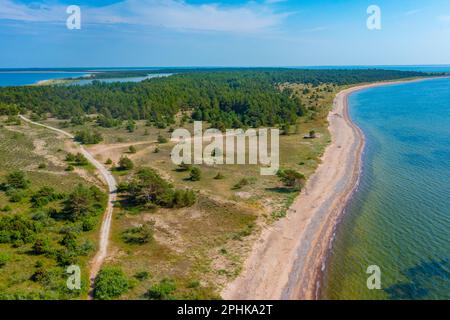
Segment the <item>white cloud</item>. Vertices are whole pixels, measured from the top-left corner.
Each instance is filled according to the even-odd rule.
[[[182,0],[125,0],[118,3],[102,7],[82,7],[82,23],[111,24],[126,24],[163,27],[172,29],[202,31],[237,32],[251,33],[268,30],[279,26],[289,13],[275,13],[268,4],[260,4],[253,2],[237,6],[225,6],[218,4],[204,4],[197,5],[189,4]],[[42,4],[31,6],[17,3],[12,0],[0,0],[0,19],[27,21],[53,22],[64,21],[67,17],[65,6],[59,5],[46,6]],[[281,0],[266,0],[273,3]]]
[[[407,11],[404,14],[404,15],[409,16],[417,14],[423,11],[423,9],[415,9]]]
[[[268,4],[273,4],[285,2],[288,0],[266,0],[265,3]]]
[[[11,0],[0,0],[0,19],[4,19],[26,21],[49,21],[51,22],[59,20],[64,20],[65,18],[63,15],[66,9],[62,6],[48,6],[44,4],[38,4],[36,3],[28,5],[22,4],[17,3]]]
[[[328,30],[328,28],[324,26],[320,26],[316,27],[308,29],[302,30],[302,32],[308,32],[306,33],[317,32],[324,31]]]
[[[450,22],[450,15],[441,15],[437,18],[441,21],[446,22]]]

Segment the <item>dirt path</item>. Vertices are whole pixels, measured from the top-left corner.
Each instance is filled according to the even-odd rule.
[[[116,200],[117,183],[114,177],[106,167],[94,158],[94,156],[81,145],[79,145],[80,151],[88,160],[100,173],[104,180],[107,184],[109,189],[109,195],[108,202],[103,219],[100,231],[99,248],[91,263],[90,280],[90,285],[91,289],[90,296],[92,299],[92,292],[94,280],[102,265],[107,255],[107,251],[109,242],[109,237],[111,226],[112,216],[114,203]],[[20,114],[21,119],[31,124],[37,125],[62,134],[70,139],[74,139],[74,136],[66,131],[32,121]]]

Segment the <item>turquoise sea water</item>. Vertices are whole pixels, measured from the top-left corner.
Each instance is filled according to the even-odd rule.
[[[61,79],[72,78],[77,78],[86,75],[88,72],[61,72],[27,71],[16,72],[18,71],[0,72],[0,87],[30,85],[35,84],[43,80]],[[118,78],[102,79],[98,81],[107,83],[118,82],[139,82],[147,79],[170,76],[172,74],[168,73],[166,74],[150,74],[145,77],[136,77]],[[91,84],[93,80],[88,79],[86,80],[78,80],[70,85],[82,85]],[[96,69],[95,69],[95,71],[101,71]]]
[[[161,74],[150,74],[145,77],[137,77],[117,78],[113,78],[96,80],[104,83],[125,82],[139,82],[150,79],[154,78],[158,78],[167,77],[173,74],[169,73],[163,73]],[[88,80],[79,80],[70,84],[71,85],[85,85],[92,84],[94,80],[90,79],[86,79]]]
[[[336,237],[330,254],[322,288],[322,299],[450,299],[450,79],[436,79],[426,81],[368,89],[351,95],[349,99],[351,117],[364,132],[367,142],[363,159],[364,163],[360,186],[349,204],[336,233]],[[382,290],[368,290],[366,283],[368,275],[366,271],[369,265],[378,265],[381,270]]]
[[[43,80],[59,79],[84,76],[86,72],[32,72],[28,71],[20,72],[8,71],[10,72],[0,72],[0,87],[10,86],[14,86],[31,85]]]
[[[0,69],[0,87],[9,86],[31,85],[43,80],[72,78],[73,77],[77,78],[91,72],[112,71],[143,70],[147,70],[151,71],[160,70],[164,73],[156,74],[150,74],[146,77],[125,78],[105,79],[100,80],[103,82],[139,82],[151,78],[156,77],[171,76],[170,72],[164,72],[164,69],[170,70],[172,68],[162,67],[144,67],[134,68],[130,67],[114,68],[96,68],[54,68],[46,70],[37,68],[33,69]],[[407,71],[434,72],[450,72],[450,65],[442,65],[414,66],[409,66],[318,66],[316,67],[312,66],[292,67],[302,69],[365,69],[369,68],[388,69]],[[80,80],[73,84],[83,85],[92,83],[92,80]],[[187,67],[173,67],[176,69],[183,69],[188,70],[193,68]]]

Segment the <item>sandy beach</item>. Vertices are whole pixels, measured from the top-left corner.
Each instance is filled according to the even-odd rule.
[[[287,217],[264,230],[245,263],[242,274],[223,290],[222,295],[224,299],[264,300],[317,299],[321,274],[325,267],[325,259],[331,244],[335,228],[347,202],[357,187],[361,170],[361,161],[365,140],[362,132],[350,119],[348,113],[348,96],[357,91],[373,87],[400,83],[409,81],[383,82],[353,87],[342,91],[335,97],[333,109],[329,114],[328,119],[332,142],[327,148],[322,158],[322,163],[307,183],[305,188],[289,210]]]

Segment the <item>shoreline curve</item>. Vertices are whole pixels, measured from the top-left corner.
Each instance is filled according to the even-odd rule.
[[[304,189],[288,211],[287,217],[264,229],[245,262],[242,273],[222,291],[222,297],[226,300],[311,300],[319,299],[321,281],[326,265],[326,259],[332,244],[334,232],[349,200],[353,195],[359,184],[362,167],[362,157],[365,145],[365,138],[361,129],[350,119],[348,101],[350,95],[359,91],[376,87],[428,80],[439,77],[425,78],[373,83],[359,85],[342,90],[335,97],[332,110],[329,112],[328,119],[332,141],[321,158],[322,162],[308,181]]]

